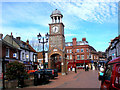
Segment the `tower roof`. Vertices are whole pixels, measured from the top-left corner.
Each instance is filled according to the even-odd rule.
[[[51,15],[62,15],[60,11],[56,9],[56,10],[53,11]]]

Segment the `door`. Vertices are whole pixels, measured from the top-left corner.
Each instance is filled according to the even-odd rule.
[[[112,88],[119,88],[120,90],[120,64],[118,64],[116,66],[115,73],[115,77],[114,86],[116,86]]]
[[[112,73],[113,65],[107,65],[106,68],[103,81],[102,82],[101,88],[104,88],[102,89],[106,88],[106,90],[110,90],[109,89],[111,86],[111,77]]]

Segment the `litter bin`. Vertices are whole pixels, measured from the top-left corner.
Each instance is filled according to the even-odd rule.
[[[19,76],[18,81],[18,87],[23,88],[24,86],[24,76]]]

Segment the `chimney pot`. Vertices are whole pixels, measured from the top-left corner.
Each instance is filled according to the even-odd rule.
[[[82,38],[82,41],[86,41],[86,38]]]
[[[16,37],[17,40],[21,40],[21,37]]]
[[[1,32],[0,34],[0,40],[4,39],[3,38],[3,34]]]
[[[25,41],[29,44],[29,40]]]
[[[73,46],[77,45],[76,44],[76,38],[71,39],[73,40]]]
[[[12,37],[12,33],[11,31],[11,35]]]

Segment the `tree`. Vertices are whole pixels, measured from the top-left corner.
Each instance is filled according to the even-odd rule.
[[[44,51],[43,50],[43,44],[39,43],[39,41],[33,38],[32,39],[31,41],[30,39],[30,45],[38,52]],[[48,51],[49,46],[47,42],[44,47],[45,51]]]
[[[8,80],[12,80],[17,79],[21,76],[24,76],[24,78],[28,78],[28,75],[26,71],[25,72],[25,67],[23,63],[20,63],[16,61],[14,62],[12,62],[7,64],[6,73],[6,77]]]

